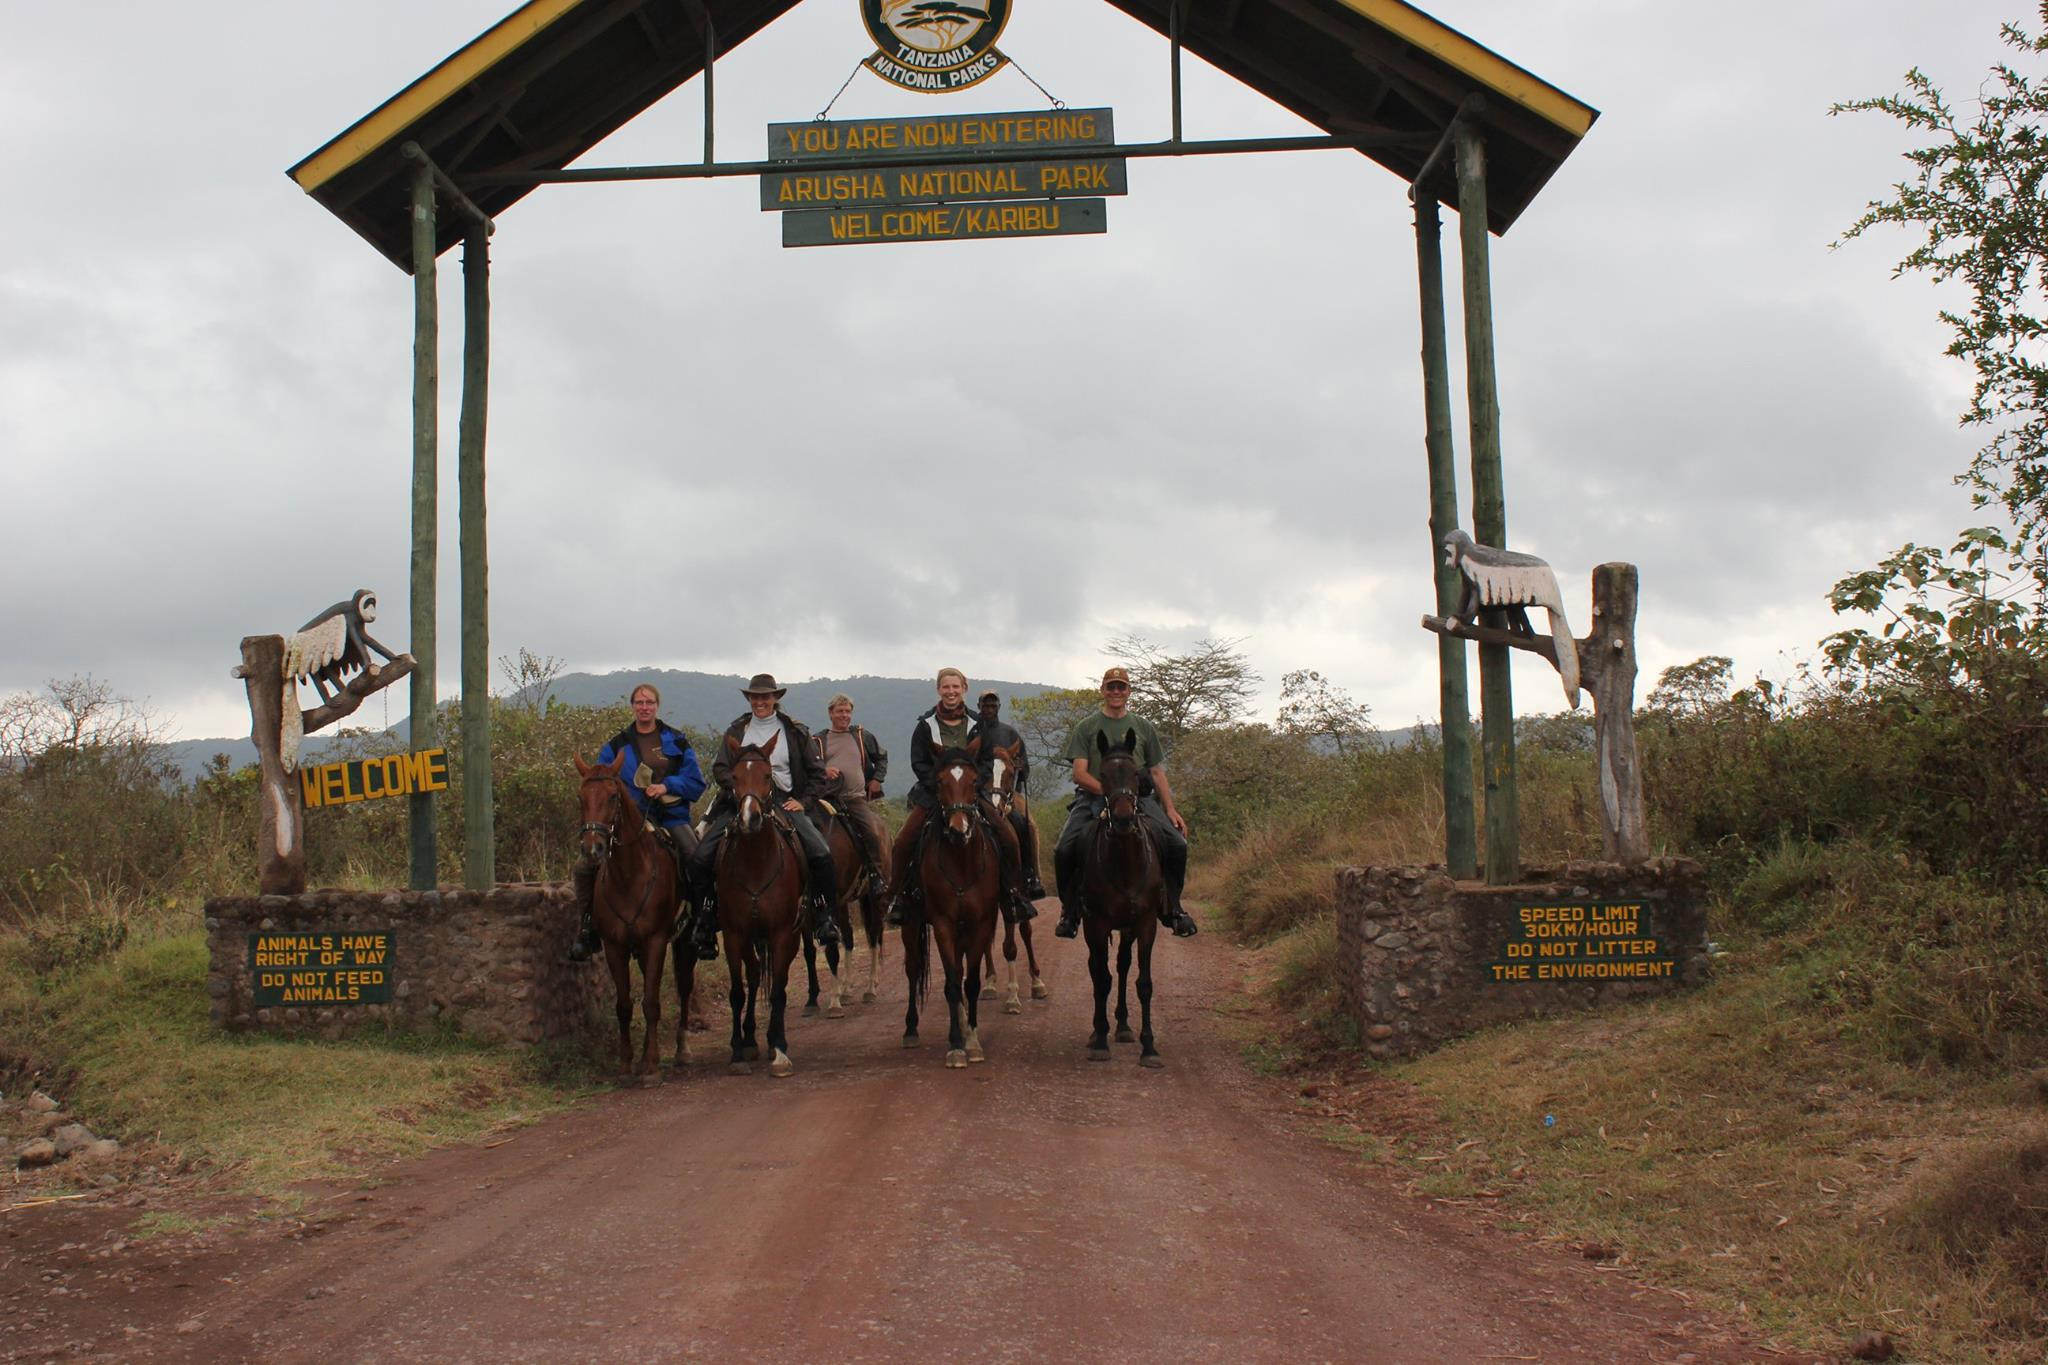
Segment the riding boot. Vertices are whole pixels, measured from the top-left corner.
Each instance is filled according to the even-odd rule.
[[[715,893],[708,890],[700,897],[691,922],[691,941],[697,960],[710,961],[717,957],[719,928]]]
[[[834,916],[837,870],[829,854],[813,860],[809,864],[810,898],[812,917],[812,937],[817,946],[822,947],[839,943],[840,938]]]
[[[1161,922],[1169,927],[1176,937],[1193,937],[1198,931],[1196,923],[1182,905],[1178,891],[1168,887],[1160,915]]]
[[[1056,937],[1071,939],[1077,936],[1081,919],[1081,910],[1079,905],[1063,899],[1060,918],[1055,927],[1054,932]]]
[[[908,886],[895,888],[891,894],[885,920],[887,927],[900,928],[904,926],[911,898]]]
[[[580,964],[590,962],[600,949],[601,943],[594,929],[593,916],[594,887],[599,869],[595,863],[579,861],[572,870],[572,894],[579,916],[579,929],[577,935],[565,952],[565,959],[571,963]]]

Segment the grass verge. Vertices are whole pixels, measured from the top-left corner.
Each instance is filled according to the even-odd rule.
[[[224,1171],[253,1192],[276,1195],[295,1180],[356,1175],[368,1164],[464,1139],[559,1108],[586,1092],[598,1079],[582,1039],[540,1049],[486,1046],[450,1033],[365,1034],[333,1043],[223,1034],[209,1023],[204,935],[189,914],[133,925],[121,945],[92,965],[40,975],[29,961],[35,947],[21,936],[0,937],[0,1034],[15,1055],[0,1062],[45,1070],[73,1113],[127,1141],[152,1140],[196,1166]]]

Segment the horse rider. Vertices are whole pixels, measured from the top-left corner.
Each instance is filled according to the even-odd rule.
[[[1121,746],[1134,731],[1137,736],[1136,756],[1142,769],[1140,808],[1160,858],[1168,895],[1160,918],[1179,938],[1195,935],[1197,926],[1180,902],[1188,855],[1187,827],[1174,802],[1163,763],[1163,751],[1153,724],[1129,711],[1131,685],[1127,669],[1117,665],[1108,669],[1101,680],[1101,709],[1077,724],[1061,756],[1071,762],[1076,792],[1055,848],[1055,874],[1062,909],[1055,933],[1057,937],[1074,938],[1081,922],[1081,856],[1085,830],[1104,809],[1100,781],[1088,770],[1095,757],[1096,735],[1103,735],[1111,747]]]
[[[838,693],[828,703],[828,728],[815,734],[816,755],[826,781],[826,798],[845,816],[865,862],[870,885],[878,895],[887,884],[887,875],[881,863],[886,837],[881,816],[872,803],[880,799],[889,756],[871,733],[851,722],[855,707],[850,697]]]
[[[627,756],[620,771],[627,778],[643,817],[666,837],[676,862],[679,887],[685,886],[684,865],[692,804],[706,786],[697,758],[686,735],[659,719],[660,691],[651,683],[641,682],[629,693],[633,720],[598,751],[598,765],[608,765],[623,752]],[[592,920],[592,898],[599,867],[594,860],[579,859],[572,873],[574,901],[579,914],[579,933],[565,954],[569,962],[589,962],[601,945]]]
[[[779,707],[787,689],[779,686],[771,674],[759,673],[742,689],[750,708],[726,728],[714,759],[713,778],[720,790],[692,863],[693,884],[701,891],[693,934],[699,957],[707,961],[716,953],[717,926],[715,872],[717,850],[738,810],[731,783],[732,744],[763,746],[780,736],[769,758],[775,799],[783,819],[801,844],[807,868],[806,900],[811,912],[813,940],[820,946],[839,942],[832,908],[836,890],[836,868],[827,844],[805,811],[805,804],[822,796],[825,780],[808,731]]]
[[[997,814],[986,793],[992,779],[993,752],[975,717],[964,704],[969,682],[958,668],[942,668],[936,676],[937,703],[919,717],[911,736],[911,762],[917,780],[908,796],[910,811],[894,845],[890,861],[894,873],[893,894],[886,922],[901,928],[907,908],[920,893],[920,874],[915,859],[920,837],[937,802],[937,770],[943,753],[964,749],[977,738],[983,741],[976,755],[981,794],[976,801],[982,818],[995,838],[1000,853],[1001,901],[1006,921],[1020,922],[1036,916],[1036,911],[1020,887],[1020,853],[1015,829]]]
[[[1018,753],[1014,796],[1008,816],[1018,838],[1023,889],[1033,901],[1048,895],[1038,873],[1038,848],[1036,834],[1028,815],[1027,787],[1030,768],[1028,754],[1019,731],[1000,719],[1001,697],[995,689],[989,689],[980,694],[978,701],[979,728],[986,749],[998,748],[1015,749]]]

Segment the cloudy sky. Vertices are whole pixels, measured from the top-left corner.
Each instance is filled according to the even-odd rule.
[[[1402,183],[1359,156],[1327,153],[1134,162],[1105,237],[785,250],[751,180],[543,188],[502,217],[495,241],[490,473],[493,655],[524,646],[589,670],[645,665],[806,676],[924,673],[953,662],[978,676],[1082,682],[1111,634],[1239,637],[1273,693],[1284,670],[1316,667],[1396,726],[1434,712],[1434,641],[1415,622],[1431,605],[1412,233]],[[407,640],[410,281],[289,182],[284,170],[504,14],[512,0],[213,0],[199,8],[121,1],[10,8],[0,68],[0,455],[8,511],[0,558],[0,693],[88,672],[153,705],[180,738],[245,732],[248,714],[229,672],[242,634],[285,630],[364,584],[381,592],[385,642]],[[2019,0],[1736,0],[1706,7],[1651,0],[1435,0],[1428,11],[1603,112],[1592,132],[1493,254],[1510,542],[1551,558],[1576,605],[1595,562],[1638,562],[1645,688],[1659,668],[1714,652],[1780,677],[1832,626],[1825,589],[1907,538],[1943,538],[1972,515],[1950,480],[1975,444],[1954,422],[1968,392],[1923,282],[1889,278],[1904,239],[1828,244],[1901,170],[1902,134],[1881,117],[1827,118],[1829,101],[1892,91],[1917,63],[1960,100],[1974,94]],[[1167,134],[1167,45],[1098,0],[1018,0],[1002,47],[1067,104],[1113,106],[1122,141]],[[811,0],[718,65],[720,156],[761,157],[766,124],[815,114],[865,51],[855,0]],[[454,444],[460,340],[457,253],[444,257],[442,694],[456,690]],[[1190,138],[1313,132],[1257,94],[1191,60],[1183,96]],[[701,92],[693,81],[588,155],[582,165],[693,159],[701,153]],[[1043,108],[1024,78],[1007,71],[966,95],[919,97],[858,75],[835,117]],[[1555,677],[1518,655],[1517,705],[1556,709]],[[398,719],[402,694],[361,716]]]

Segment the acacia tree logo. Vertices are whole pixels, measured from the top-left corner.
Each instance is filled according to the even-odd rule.
[[[1009,15],[1010,0],[861,0],[864,25],[879,50],[869,66],[890,80],[918,89],[956,88],[977,82],[1004,64],[1001,54],[994,49]],[[901,78],[913,72],[928,78],[913,82]]]

